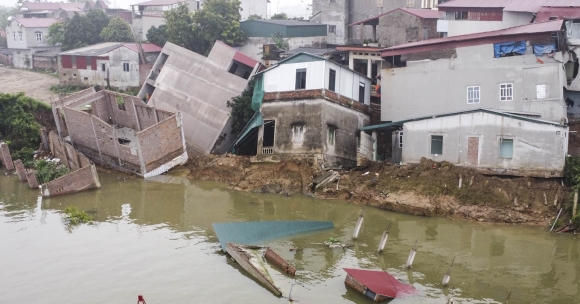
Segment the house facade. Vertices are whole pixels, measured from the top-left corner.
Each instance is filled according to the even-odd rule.
[[[217,40],[208,57],[193,52],[168,42],[166,43],[140,91],[138,96],[147,100],[149,105],[171,112],[180,111],[183,116],[185,138],[190,155],[205,155],[211,153],[226,153],[236,136],[231,131],[232,119],[230,114],[232,109],[227,107],[227,101],[240,94],[245,90],[252,75],[263,67],[259,62],[223,43]]]
[[[90,85],[99,85],[105,87],[113,87],[123,89],[140,87],[143,84],[153,65],[160,53],[162,48],[154,44],[146,43],[140,45],[132,43],[107,42],[63,52],[59,56],[59,79],[61,84]],[[142,48],[143,54],[139,55]]]
[[[358,130],[369,123],[370,88],[371,80],[367,77],[335,63],[325,58],[305,53],[301,53],[283,60],[277,65],[259,74],[255,91],[264,92],[260,112],[264,124],[258,128],[257,153],[259,157],[279,156],[314,155],[327,166],[342,165],[353,168],[356,164],[357,134]]]
[[[572,57],[567,48],[555,43],[563,28],[563,19],[526,25],[495,31],[448,37],[405,44],[381,50],[381,55],[385,61],[395,63],[381,71],[382,81],[381,120],[387,122],[362,129],[367,132],[381,132],[392,133],[392,162],[418,163],[422,157],[474,168],[484,173],[544,177],[560,177],[568,150],[568,125],[567,112],[569,105],[565,102],[564,91],[567,81],[565,65]]]
[[[52,24],[58,22],[62,22],[58,19],[52,18],[12,18],[6,29],[7,43],[8,50],[12,53],[12,63],[14,67],[33,69],[33,57],[37,52],[52,51],[59,51],[61,46],[53,46],[48,44],[48,27]]]

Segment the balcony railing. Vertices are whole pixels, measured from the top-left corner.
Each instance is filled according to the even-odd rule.
[[[263,147],[262,150],[262,154],[273,154],[274,152],[274,151],[273,147]]]

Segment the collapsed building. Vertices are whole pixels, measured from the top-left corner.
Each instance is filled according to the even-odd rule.
[[[195,154],[223,153],[227,152],[235,138],[231,131],[232,126],[231,109],[227,107],[227,101],[240,94],[245,90],[252,75],[264,67],[259,62],[230,47],[222,42],[216,41],[209,55],[206,57],[171,43],[166,43],[139,93],[138,97],[147,100],[148,104],[166,111],[180,111],[183,116],[183,125],[188,152]]]
[[[105,90],[96,92],[94,88],[90,88],[54,102],[52,108],[59,136],[69,143],[95,163],[129,173],[133,173],[146,178],[161,174],[178,165],[186,163],[188,157],[185,146],[181,114],[161,110],[148,106],[140,99],[136,97]]]

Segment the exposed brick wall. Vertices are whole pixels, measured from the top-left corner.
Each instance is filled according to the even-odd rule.
[[[139,84],[142,85],[144,84],[149,74],[153,67],[154,63],[147,63],[145,64],[140,64],[139,67]]]
[[[142,130],[143,130],[157,123],[157,111],[155,108],[144,106],[137,106],[136,104],[136,111],[139,122],[140,125]]]
[[[0,53],[0,64],[2,64],[8,66],[13,66],[13,58],[12,54],[8,54]]]
[[[39,184],[38,183],[34,172],[27,172],[26,179],[27,177],[28,184],[31,189],[37,189],[39,188]]]
[[[264,102],[273,101],[288,101],[310,99],[318,99],[322,98],[349,108],[351,108],[364,113],[370,113],[370,109],[369,106],[349,98],[343,96],[331,91],[322,89],[317,89],[313,90],[302,90],[278,92],[269,92],[265,93],[264,98]]]
[[[60,160],[65,165],[71,170],[75,170],[86,167],[91,165],[90,160],[85,156],[77,151],[69,144],[60,139],[55,131],[51,131],[49,134],[49,147],[52,155]]]
[[[85,98],[98,98],[104,96],[102,91],[95,93],[94,87],[91,87],[68,96],[55,101],[52,104],[57,107],[68,106],[75,106],[75,104],[81,104]]]
[[[0,160],[5,168],[6,170],[11,171],[15,169],[13,162],[8,145],[4,142],[0,142]]]
[[[168,161],[178,156],[184,152],[181,131],[181,126],[178,122],[178,118],[175,114],[174,116],[161,122],[153,128],[149,128],[138,133],[139,143],[142,150],[143,159],[148,172]]]
[[[49,197],[83,191],[94,188],[100,188],[100,184],[95,166],[93,165],[80,169],[54,180],[41,186],[41,192],[43,197]]]
[[[32,58],[33,69],[38,69],[47,70],[58,71],[58,63],[57,56],[37,56],[33,55]]]

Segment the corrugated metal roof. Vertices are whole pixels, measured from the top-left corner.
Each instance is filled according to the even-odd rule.
[[[560,124],[554,122],[538,119],[528,117],[514,114],[510,113],[487,109],[475,109],[473,110],[461,111],[442,114],[431,115],[427,116],[414,118],[393,122],[385,123],[363,127],[361,130],[366,131],[386,130],[391,128],[403,126],[404,123],[438,118],[472,113],[481,112],[492,114],[504,117],[512,118],[525,121],[556,126],[564,128],[567,126]]]
[[[247,20],[240,23],[241,29],[245,32],[248,37],[271,37],[279,34],[286,38],[295,37],[314,37],[327,36],[327,25],[297,20]]]
[[[132,4],[132,6],[161,6],[166,5],[177,4],[183,2],[185,2],[185,0],[149,0],[151,1],[139,2],[141,3]]]
[[[54,23],[58,22],[62,22],[61,21],[60,19],[52,18],[15,18],[14,20],[21,24],[22,26],[27,27],[36,27],[41,28],[48,27]]]
[[[400,8],[395,9],[368,19],[349,24],[349,26],[362,24],[369,23],[378,23],[378,19],[383,16],[393,13],[397,11],[402,11],[423,19],[438,19],[442,17],[445,13],[437,10],[425,9],[416,9]]]
[[[105,43],[101,43],[67,51],[59,54],[63,55],[67,55],[90,56],[96,56],[103,55],[111,51],[120,47],[124,46],[136,52],[140,51],[139,50],[137,44],[133,43],[107,42],[103,42]],[[142,46],[145,53],[154,52],[161,52],[162,48],[154,44],[148,43],[143,43]]]
[[[404,44],[384,49],[380,52],[382,57],[389,56],[421,52],[448,47],[461,47],[498,42],[504,42],[499,40],[511,39],[511,37],[516,36],[556,32],[561,30],[562,26],[563,20],[550,21],[530,24],[504,29],[493,31],[456,36],[441,38],[426,40]]]
[[[282,56],[291,56],[300,53],[307,53],[320,56],[331,53],[336,52],[336,49],[332,48],[313,48],[301,47],[292,50],[286,51],[280,54]]]
[[[76,8],[74,7],[81,9],[83,8],[85,4],[83,3],[70,3],[48,2],[24,2],[22,6],[22,7],[26,7],[30,9],[31,10],[57,10],[60,8]]]
[[[567,19],[580,19],[580,7],[543,7],[537,12],[536,22],[541,22],[548,21],[551,17],[555,17]]]
[[[438,5],[439,9],[445,11],[451,10],[454,8],[501,8],[507,11],[536,12],[542,7],[580,7],[580,1],[576,0],[455,0],[444,3]]]
[[[298,20],[276,20],[266,19],[262,19],[260,20],[250,20],[244,21],[241,23],[252,21],[269,24],[274,24],[288,26],[326,26],[325,24],[313,23],[313,22]]]
[[[357,269],[343,268],[346,272],[359,282],[375,293],[393,298],[406,294],[412,293],[416,290],[410,285],[402,283],[393,276],[385,271],[379,270],[373,270]]]

